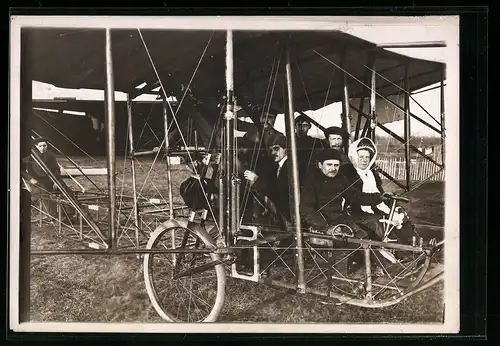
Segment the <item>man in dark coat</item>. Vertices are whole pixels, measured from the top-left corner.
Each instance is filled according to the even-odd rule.
[[[301,114],[295,118],[295,131],[297,151],[299,167],[299,178],[302,184],[303,179],[308,170],[315,164],[315,156],[318,150],[321,146],[320,140],[309,136],[308,133],[311,127],[311,123],[309,118]]]
[[[207,175],[209,168],[214,168],[209,166],[209,156],[202,157],[200,154],[191,154],[191,162],[187,164],[188,169],[191,173],[189,177],[180,184],[180,194],[187,206],[194,211],[201,210],[210,210],[218,190],[215,183],[215,177],[212,177],[213,173]]]
[[[56,190],[57,186],[53,182],[49,176],[45,173],[40,165],[38,165],[30,156],[25,159],[24,164],[23,176],[31,185],[40,187],[48,192],[52,192]],[[42,160],[53,174],[59,179],[61,179],[60,168],[54,155],[51,151],[48,150],[48,139],[42,137],[33,141],[33,145],[38,149],[40,156]]]
[[[312,228],[321,232],[326,232],[329,227],[342,223],[350,225],[360,238],[368,236],[373,236],[373,229],[378,225],[378,219],[370,218],[362,219],[354,219],[346,215],[344,211],[344,199],[357,202],[361,204],[375,206],[382,202],[382,195],[379,193],[363,193],[359,189],[352,187],[350,183],[346,177],[339,173],[341,158],[341,154],[338,150],[332,149],[326,149],[318,154],[318,168],[310,171],[307,175],[301,190],[300,213],[306,227]]]
[[[271,200],[276,212],[286,220],[290,221],[290,192],[288,179],[288,175],[286,143],[286,137],[280,133],[270,138],[268,142],[269,157],[273,163],[265,172],[265,176],[260,176],[253,171],[248,170],[244,172],[244,177],[263,195],[267,196]],[[284,226],[284,220],[278,220]]]
[[[341,224],[348,224],[353,231],[356,238],[380,239],[376,232],[379,222],[378,217],[370,216],[354,218],[344,213],[344,203],[345,199],[365,205],[376,206],[382,202],[384,196],[379,193],[364,193],[351,185],[347,178],[339,173],[341,161],[341,153],[334,149],[326,149],[318,154],[318,167],[308,173],[301,190],[300,213],[304,227],[308,227],[314,232],[328,233],[331,227]],[[348,272],[356,271],[364,261],[361,251],[355,251],[348,259]],[[357,249],[356,244],[346,244],[346,248]],[[374,271],[379,267],[374,266]]]
[[[336,126],[325,128],[324,133],[325,135],[324,148],[329,148],[337,150],[341,152],[341,164],[348,162],[348,158],[345,152],[345,147],[348,142],[349,134],[345,130],[341,128]]]
[[[42,168],[30,155],[23,160],[23,165],[21,174],[24,181],[30,185],[29,189],[37,188],[43,194],[51,194],[57,191],[57,185],[52,180],[44,171]],[[39,156],[54,176],[62,183],[60,169],[55,156],[52,152],[48,150],[48,138],[41,137],[34,140],[33,144],[39,152]],[[48,212],[52,217],[56,217],[57,203],[49,198],[46,201]],[[38,193],[32,193],[35,195]]]

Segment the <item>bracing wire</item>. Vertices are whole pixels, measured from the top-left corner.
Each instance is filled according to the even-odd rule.
[[[173,119],[179,131],[180,136],[184,145],[188,147],[177,120],[177,115],[184,100],[186,95],[190,89],[191,84],[204,56],[213,37],[214,32],[210,37],[201,56],[195,69],[187,86],[175,113],[172,108],[161,79],[157,70],[146,43],[140,29],[137,29],[140,36],[153,69],[157,78],[159,82],[166,101],[173,115]],[[217,223],[216,218],[208,200],[207,201],[209,210],[219,232],[219,235],[222,236],[221,229]],[[192,164],[193,160],[189,150],[187,150],[187,154]],[[200,186],[206,199],[206,191],[201,183]],[[193,165],[192,165],[197,176],[198,174],[197,170],[193,163]]]

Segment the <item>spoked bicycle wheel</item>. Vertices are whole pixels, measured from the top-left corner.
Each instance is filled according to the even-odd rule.
[[[213,252],[180,252],[184,250],[193,249],[203,250],[215,249],[215,244],[206,231],[198,227],[192,229],[184,227],[174,220],[170,220],[157,227],[147,244],[147,249],[175,249],[180,251],[175,253],[149,253],[144,256],[144,276],[147,292],[154,308],[163,319],[170,322],[214,322],[218,317],[221,311],[225,296],[225,276],[224,265],[220,262],[220,255]]]

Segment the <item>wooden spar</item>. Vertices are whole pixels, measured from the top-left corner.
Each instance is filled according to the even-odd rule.
[[[228,244],[232,244],[232,232],[236,231],[235,223],[239,221],[239,217],[235,213],[234,205],[239,201],[233,201],[234,194],[233,194],[234,164],[234,121],[235,117],[234,110],[234,81],[233,58],[233,34],[232,30],[227,30],[226,43],[226,95],[227,99],[225,117],[224,115],[225,123],[226,141],[225,152],[225,180],[224,184],[226,188],[226,192],[225,196],[226,202],[226,223],[226,238]]]
[[[408,63],[405,67],[405,80],[404,85],[405,83],[404,89],[408,92],[405,92],[404,99],[405,112],[404,119],[404,135],[405,157],[406,182],[406,189],[409,190],[410,188],[410,142],[411,137],[410,120],[410,98],[409,89],[410,91],[409,84],[409,66]]]
[[[136,228],[136,246],[139,247],[139,217],[137,195],[136,181],[135,162],[135,157],[133,156],[134,150],[134,138],[133,134],[132,111],[132,101],[129,94],[127,94],[127,108],[128,124],[129,146],[130,161],[131,165],[132,181],[133,196],[134,212],[134,225]]]
[[[296,143],[296,138],[294,134],[294,103],[293,96],[292,73],[290,57],[290,49],[289,42],[287,42],[286,51],[286,80],[288,103],[288,110],[285,119],[285,124],[287,129],[290,148],[287,153],[291,154],[288,161],[289,173],[292,172],[291,183],[293,194],[293,213],[291,213],[295,223],[297,253],[298,291],[301,293],[305,293],[306,287],[304,272],[304,265],[303,244],[301,224],[300,209],[299,205],[300,201],[298,162]]]
[[[174,215],[173,210],[173,202],[172,185],[172,181],[170,165],[169,159],[170,151],[169,153],[168,124],[168,101],[166,97],[166,93],[163,93],[162,107],[163,113],[164,127],[165,153],[166,164],[167,184],[168,191],[169,207],[170,219],[173,219]]]
[[[105,116],[106,120],[107,148],[108,187],[109,201],[109,222],[108,245],[111,249],[116,247],[116,229],[115,225],[116,217],[116,188],[115,165],[115,106],[114,102],[115,96],[114,86],[113,67],[111,40],[111,33],[109,27],[106,30],[106,91],[105,95],[106,109]]]
[[[362,117],[358,114],[358,118],[357,116],[355,131],[354,140],[360,139],[361,121]],[[364,110],[365,99],[364,90],[363,88],[363,91],[360,96],[359,109]],[[368,81],[370,77],[369,71],[365,71],[365,83],[369,84],[368,83]],[[368,121],[367,119],[365,122]]]
[[[348,76],[346,72],[345,67],[346,51],[345,51],[342,58],[341,68],[343,71],[342,76],[343,84],[342,107],[342,125],[343,129],[347,132],[348,136],[347,143],[344,143],[344,151],[346,154],[351,143],[351,135],[350,112],[349,102],[348,81]]]
[[[377,125],[376,112],[376,76],[374,62],[372,65],[371,79],[370,100],[370,127],[371,131],[370,132],[371,136],[370,136],[373,141],[375,141],[375,130]],[[358,116],[360,116],[359,113]]]

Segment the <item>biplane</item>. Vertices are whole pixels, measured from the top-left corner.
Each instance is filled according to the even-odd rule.
[[[294,116],[336,102],[342,102],[342,125],[353,140],[365,137],[375,139],[375,130],[385,131],[401,142],[405,157],[406,180],[399,181],[380,169],[382,174],[408,193],[423,183],[410,180],[410,156],[412,152],[433,162],[440,171],[444,169],[444,159],[438,162],[410,144],[410,119],[415,119],[440,134],[444,146],[444,96],[445,64],[408,57],[340,31],[268,31],[127,29],[41,28],[23,27],[21,31],[22,83],[21,112],[27,115],[32,113],[31,80],[41,81],[65,88],[105,89],[105,102],[100,104],[67,100],[59,103],[74,110],[102,114],[106,141],[107,187],[105,191],[93,182],[97,192],[75,191],[50,171],[36,150],[26,143],[37,136],[28,129],[22,129],[25,151],[46,173],[58,188],[59,216],[69,207],[77,216],[76,226],[57,221],[58,230],[71,229],[85,247],[66,249],[24,249],[22,269],[29,270],[29,256],[72,254],[138,254],[143,256],[145,285],[152,304],[163,320],[174,322],[212,322],[217,320],[223,307],[226,276],[290,289],[302,294],[311,294],[358,306],[377,308],[397,304],[443,280],[442,250],[444,242],[433,237],[414,237],[412,244],[356,238],[349,225],[339,224],[321,232],[313,232],[301,226],[297,152],[294,134]],[[263,113],[284,114],[287,141],[289,180],[293,201],[290,212],[294,221],[282,226],[274,224],[251,224],[242,220],[243,199],[259,197],[248,192],[238,173],[238,145],[234,131],[248,131],[254,125],[241,119],[250,119],[257,125]],[[198,154],[206,155],[206,167],[217,167],[212,172],[218,187],[214,200],[208,200],[203,208],[191,208],[174,198],[171,157],[179,154],[191,165]],[[134,98],[142,94],[156,92],[162,98],[152,128],[156,142],[138,144]],[[411,92],[439,83],[442,95],[440,118],[432,125],[410,111]],[[126,195],[118,192],[125,179],[116,173],[116,138],[119,122],[127,139],[125,154],[132,185]],[[146,161],[148,173],[159,166],[158,181],[148,192],[159,195],[153,198],[143,196],[146,182],[137,182],[137,171]],[[393,219],[396,206],[408,200],[401,194],[390,197],[391,212],[384,221],[385,232],[395,231]],[[345,262],[355,251],[363,254],[365,263],[358,272],[350,272]],[[237,264],[243,249],[250,256],[251,272],[240,271]],[[405,128],[403,138],[384,126],[395,120],[404,120]],[[190,145],[183,134],[186,127],[196,129],[195,145]],[[128,94],[127,102],[114,102],[115,90]],[[196,178],[204,179],[208,171],[192,165]],[[173,147],[170,136],[175,129],[182,145]],[[375,260],[383,271],[377,276],[371,271]],[[83,177],[93,180],[74,162]]]

